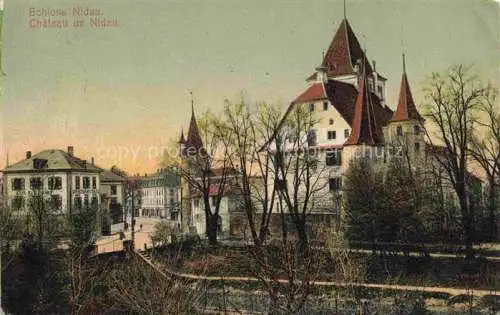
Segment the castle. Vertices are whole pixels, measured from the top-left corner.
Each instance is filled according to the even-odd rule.
[[[317,191],[314,199],[325,201],[315,203],[314,214],[318,216],[319,220],[334,213],[340,214],[340,202],[332,202],[331,196],[341,196],[343,178],[350,162],[354,157],[368,154],[386,156],[386,148],[396,143],[404,143],[412,159],[425,156],[426,146],[423,129],[424,120],[415,105],[406,72],[404,57],[398,103],[394,112],[387,104],[387,79],[377,71],[375,61],[370,63],[347,19],[344,17],[324,56],[322,62],[306,80],[308,87],[291,102],[284,118],[298,107],[306,108],[315,121],[314,126],[307,133],[307,147],[316,151],[320,164],[327,171],[322,174],[323,188]],[[182,132],[179,142],[182,157],[186,156],[190,148],[196,152],[204,146],[196,121],[194,110],[192,112],[187,139]],[[188,187],[184,187],[183,199],[189,199]],[[199,215],[185,213],[194,219]],[[195,209],[195,205],[191,204],[190,208]]]

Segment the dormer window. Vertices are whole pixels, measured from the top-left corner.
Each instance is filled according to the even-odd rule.
[[[47,160],[45,159],[40,159],[37,158],[33,159],[33,168],[36,169],[41,169],[45,168],[47,164]]]

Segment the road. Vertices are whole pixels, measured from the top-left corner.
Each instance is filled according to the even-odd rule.
[[[137,217],[136,219],[135,232],[135,240],[134,244],[136,249],[144,249],[144,247],[151,248],[152,244],[150,236],[151,236],[154,229],[154,225],[163,220],[157,219]],[[97,253],[102,253],[118,251],[123,251],[123,242],[120,238],[119,232],[108,236],[104,236],[100,238],[96,241],[97,249]],[[131,240],[131,230],[125,232],[125,239]]]

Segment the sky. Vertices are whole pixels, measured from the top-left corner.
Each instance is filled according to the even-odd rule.
[[[2,66],[4,73],[1,110],[0,169],[5,166],[7,151],[11,163],[22,160],[29,149],[35,153],[44,149],[75,147],[75,155],[84,159],[94,158],[98,166],[109,167],[115,164],[132,173],[154,171],[158,166],[159,155],[164,148],[171,150],[172,139],[178,139],[182,126],[186,131],[191,111],[189,91],[193,92],[197,115],[209,110],[216,112],[221,109],[225,98],[234,98],[242,93],[251,102],[264,101],[285,106],[307,87],[305,80],[319,64],[343,17],[343,0],[194,0],[190,1],[152,0],[72,0],[16,0],[6,2],[4,9]],[[406,53],[406,68],[416,103],[423,102],[422,84],[433,71],[441,72],[458,63],[472,64],[479,77],[485,81],[500,82],[500,6],[493,1],[447,0],[426,1],[380,0],[346,0],[347,18],[370,59],[377,61],[377,70],[388,79],[389,96],[388,106],[395,108],[402,70],[401,53]],[[91,27],[89,17],[75,17],[84,20],[84,27],[73,27],[73,8],[78,7],[101,10],[100,19],[107,19],[118,25],[105,28]],[[48,17],[29,15],[47,12],[64,9],[68,15],[49,17],[53,20],[68,20],[68,28],[31,28],[32,19],[44,19]]]

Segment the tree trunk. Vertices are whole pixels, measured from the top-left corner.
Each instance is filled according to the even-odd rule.
[[[296,226],[299,239],[299,244],[301,252],[305,254],[308,253],[308,235],[306,229],[306,224],[305,219],[301,219],[296,222]]]
[[[472,249],[473,241],[473,219],[470,212],[470,205],[468,199],[467,193],[465,184],[457,188],[457,192],[459,200],[462,217],[462,223],[464,232],[465,240],[465,250],[466,258],[471,258],[473,255],[473,247]]]
[[[217,245],[217,239],[218,217],[217,213],[212,215],[208,215],[207,220],[207,227],[206,225],[207,230],[206,232],[208,240],[210,245]]]
[[[489,215],[490,237],[490,241],[495,241],[497,238],[497,228],[495,210],[496,212],[496,192],[494,184],[494,180],[492,177],[489,181],[489,192],[488,196],[489,200],[488,201]]]

